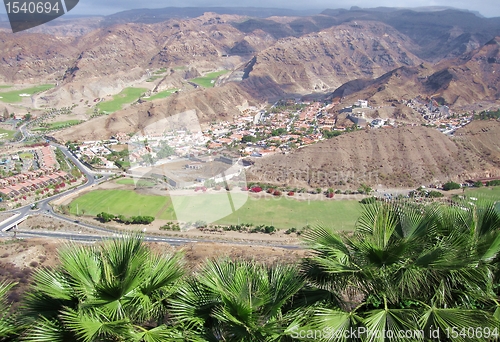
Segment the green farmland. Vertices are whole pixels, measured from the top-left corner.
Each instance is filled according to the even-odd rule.
[[[206,74],[205,76],[192,79],[191,82],[195,83],[203,87],[207,88],[214,87],[215,83],[215,80],[220,76],[225,74],[229,72],[228,70],[221,70],[223,71],[219,71]]]
[[[243,206],[231,214],[231,210],[226,206],[229,215],[214,223],[227,225],[231,224],[246,223],[273,225],[278,228],[288,228],[292,227],[301,228],[306,225],[325,224],[340,230],[352,230],[356,220],[360,215],[362,206],[356,201],[347,200],[301,201],[283,197],[281,198],[265,198],[259,199],[249,198]],[[172,201],[169,196],[147,195],[139,194],[132,190],[95,190],[79,197],[70,204],[70,212],[76,214],[78,204],[79,214],[94,216],[103,211],[116,215],[122,214],[126,216],[141,215],[147,215],[154,216],[159,219],[170,220],[176,219],[174,208]],[[174,199],[177,210],[184,212],[199,212],[201,208],[217,207],[222,209],[227,202],[227,195],[224,191],[222,193],[209,196],[188,196],[178,197]],[[127,184],[120,180],[120,184]]]
[[[168,90],[162,91],[154,95],[147,98],[142,98],[145,100],[151,101],[154,100],[168,97],[169,96],[175,92],[179,90],[177,89],[170,89]]]
[[[122,109],[122,107],[126,104],[132,103],[140,98],[142,94],[148,90],[145,88],[137,88],[129,87],[124,89],[118,94],[113,96],[113,100],[102,102],[97,105],[98,109],[107,113],[112,113]]]
[[[41,85],[29,88],[22,89],[18,90],[14,90],[6,92],[0,92],[0,101],[2,101],[8,103],[15,103],[20,102],[24,99],[23,98],[22,94],[31,95],[48,90],[54,87],[54,85],[48,84],[43,84],[45,85]],[[9,86],[4,86],[7,87]]]

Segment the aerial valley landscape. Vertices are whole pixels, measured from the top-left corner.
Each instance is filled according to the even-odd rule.
[[[28,30],[13,33],[6,14],[0,14],[0,341],[499,341],[500,317],[500,17],[485,17],[478,12],[448,7],[393,8],[389,7],[311,10],[247,7],[168,7],[123,11],[108,15],[67,15]]]

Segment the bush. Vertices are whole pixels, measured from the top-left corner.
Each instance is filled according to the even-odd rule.
[[[294,196],[294,192],[293,191],[289,191],[288,194],[288,196]]]
[[[262,190],[262,188],[257,186],[253,187],[251,189],[252,192],[257,193],[261,192]]]
[[[161,230],[179,231],[180,231],[180,225],[178,223],[168,222],[167,223],[159,228]]]
[[[114,219],[116,217],[112,214],[106,213],[104,212],[102,212],[98,214],[97,213],[97,217],[101,222],[105,223],[110,221]]]
[[[456,189],[460,189],[460,184],[451,181],[446,183],[443,186],[443,190],[447,191]]]
[[[437,191],[433,191],[435,190],[428,192],[428,197],[433,198],[437,198],[444,197],[444,196],[441,192]]]
[[[474,182],[473,185],[474,187],[478,187],[478,188],[483,186],[483,183],[480,181],[476,181],[478,182]]]
[[[489,186],[500,186],[500,180],[494,180],[487,182],[486,185]]]
[[[282,192],[278,190],[275,190],[273,193],[274,196],[281,196],[282,194]]]

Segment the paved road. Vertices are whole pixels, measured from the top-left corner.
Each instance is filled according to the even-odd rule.
[[[112,175],[108,174],[104,174],[101,178],[97,179],[93,176],[100,174],[91,170],[84,165],[64,146],[54,143],[50,144],[59,148],[67,158],[73,162],[87,178],[87,183],[57,195],[41,200],[37,202],[38,210],[32,210],[30,205],[9,211],[15,216],[0,225],[0,236],[13,236],[14,232],[4,233],[3,230],[14,222],[26,217],[31,214],[42,214],[96,231],[96,234],[87,234],[48,232],[41,232],[25,231],[16,229],[15,233],[17,237],[32,237],[37,236],[50,238],[65,239],[77,241],[97,241],[114,236],[120,236],[122,233],[115,230],[109,229],[78,221],[55,212],[49,202],[83,189],[92,187],[107,180]],[[237,241],[231,242],[226,241],[193,239],[183,238],[173,238],[147,235],[143,235],[146,241],[166,242],[172,245],[177,246],[195,242],[207,242],[226,243],[242,245],[261,245],[252,241],[242,242]],[[297,249],[301,247],[294,245],[277,245],[261,244],[264,246],[268,246],[291,249]],[[104,235],[99,235],[99,233],[107,233]]]
[[[87,178],[87,182],[86,183],[75,188],[39,201],[37,203],[39,210],[50,216],[54,216],[58,218],[63,218],[63,216],[55,213],[49,203],[50,202],[59,198],[66,196],[82,189],[88,188],[105,181],[111,176],[109,175],[105,175],[97,180],[95,177],[96,173],[86,167],[63,146],[56,144],[52,144],[61,149],[65,156],[73,162]],[[19,215],[7,221],[0,225],[0,231],[1,231],[17,220],[31,214],[35,214],[35,211],[31,210],[32,205],[31,204],[6,212],[11,212]],[[70,219],[64,217],[65,221]]]

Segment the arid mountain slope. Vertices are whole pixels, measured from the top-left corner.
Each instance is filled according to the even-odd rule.
[[[288,38],[280,40],[271,47],[257,54],[257,61],[250,76],[268,76],[285,90],[293,92],[318,91],[335,88],[352,79],[364,77],[377,77],[387,72],[403,65],[409,66],[421,64],[421,60],[407,50],[413,44],[409,39],[387,25],[373,22],[360,22],[353,24],[336,26],[318,33],[310,34],[297,38]]]
[[[493,165],[497,168],[500,168],[500,122],[491,120],[485,121],[474,121],[468,125],[456,131],[454,141],[465,150],[478,156],[483,160]]]
[[[327,187],[355,189],[363,182],[372,186],[383,185],[388,187],[415,186],[423,184],[440,183],[451,179],[456,181],[479,176],[500,174],[500,166],[490,157],[486,158],[486,154],[478,155],[471,149],[462,148],[462,143],[458,143],[434,129],[416,126],[391,129],[381,129],[361,131],[342,135],[336,138],[303,148],[286,155],[276,155],[259,159],[249,172],[251,180],[294,186]],[[500,129],[500,123],[494,121],[495,129]],[[484,143],[491,148],[491,142]],[[472,143],[475,147],[478,143]]]
[[[409,99],[421,96],[440,98],[448,105],[456,109],[469,107],[476,102],[487,101],[494,103],[500,99],[500,55],[500,37],[496,37],[483,46],[468,53],[458,58],[449,59],[435,65],[425,63],[412,67],[403,67],[392,70],[378,78],[373,79],[367,78],[357,79],[347,82],[338,88],[331,94],[331,98],[340,98],[347,97],[345,103],[357,98],[371,99],[372,105],[387,103],[392,100]]]

